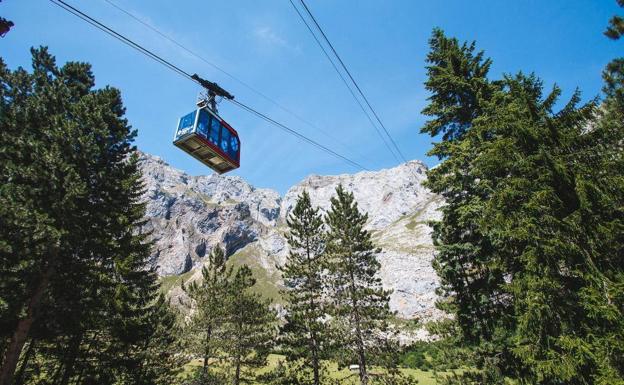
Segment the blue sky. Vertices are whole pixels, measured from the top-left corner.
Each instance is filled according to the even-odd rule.
[[[419,113],[428,101],[424,88],[427,41],[435,26],[462,40],[473,40],[494,60],[491,77],[521,71],[537,73],[549,88],[556,82],[563,88],[566,99],[578,85],[586,100],[600,94],[602,69],[608,61],[624,52],[622,44],[610,41],[602,35],[609,18],[620,11],[614,0],[471,0],[365,0],[310,0],[306,1],[407,158],[434,165],[436,160],[425,156],[433,139],[418,132],[426,118]],[[178,0],[113,0],[118,4],[247,83],[330,135],[309,126],[137,23],[102,0],[66,0],[69,3],[124,34],[191,73],[196,72],[228,89],[237,99],[372,169],[388,168],[397,164],[314,42],[287,0]],[[98,86],[112,85],[122,91],[129,121],[138,131],[138,148],[164,158],[167,162],[196,176],[211,171],[170,144],[178,118],[193,109],[199,87],[45,0],[5,0],[0,3],[0,15],[14,21],[15,27],[0,43],[0,54],[11,68],[30,65],[29,46],[47,45],[60,64],[70,60],[91,62]],[[241,168],[231,174],[239,175],[258,187],[270,187],[281,192],[310,174],[332,174],[357,172],[353,167],[289,135],[224,101],[220,106],[220,115],[239,131],[242,143]]]

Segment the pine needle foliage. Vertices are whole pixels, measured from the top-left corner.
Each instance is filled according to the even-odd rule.
[[[276,313],[270,307],[270,300],[262,298],[260,294],[253,292],[252,287],[256,284],[251,269],[244,264],[235,273],[228,291],[226,328],[225,333],[227,342],[223,347],[224,358],[229,362],[231,370],[232,384],[237,385],[244,383],[251,383],[255,377],[254,369],[264,366],[269,353],[274,344],[277,332],[276,321]]]
[[[389,291],[383,289],[379,275],[380,264],[376,256],[382,251],[372,243],[370,232],[364,229],[369,215],[360,212],[354,198],[353,194],[346,191],[340,184],[336,190],[336,195],[331,200],[331,207],[325,218],[327,226],[326,252],[328,260],[328,269],[327,284],[331,303],[330,313],[339,343],[339,348],[345,355],[342,360],[346,363],[358,363],[360,383],[366,385],[370,383],[368,370],[373,355],[383,353],[387,345],[388,321],[392,314],[389,309]]]
[[[222,350],[227,342],[224,335],[227,316],[230,286],[234,270],[226,265],[226,260],[223,250],[217,246],[209,254],[207,263],[202,269],[202,281],[196,281],[182,287],[193,304],[189,304],[194,310],[185,328],[185,333],[187,340],[187,351],[192,354],[203,358],[202,375],[207,376],[210,362],[219,359]]]
[[[46,48],[32,49],[32,73],[20,68],[10,72],[0,60],[0,223],[0,349],[3,358],[0,376],[0,384],[41,382],[60,384],[156,384],[170,381],[173,366],[168,345],[175,337],[166,303],[158,299],[155,270],[147,269],[151,246],[141,229],[144,223],[144,204],[140,201],[143,190],[134,140],[136,133],[127,122],[120,92],[113,88],[94,89],[95,79],[88,63],[68,62],[60,68]],[[162,355],[163,359],[151,362],[151,354]]]
[[[558,111],[554,110],[562,90],[556,86],[545,94],[543,83],[533,74],[506,75],[500,80],[489,80],[486,73],[491,61],[474,52],[474,44],[462,45],[435,29],[431,42],[427,87],[432,94],[431,103],[424,112],[433,117],[422,130],[432,134],[443,133],[443,139],[431,152],[443,161],[428,173],[428,187],[446,198],[442,220],[435,224],[433,235],[438,251],[433,264],[441,279],[441,308],[454,315],[464,341],[478,347],[482,371],[464,376],[463,381],[476,376],[478,383],[502,383],[505,377],[532,384],[622,384],[624,380],[622,303],[624,271],[622,227],[624,223],[624,160],[621,149],[624,138],[622,121],[609,116],[612,103],[608,100],[600,110],[595,100],[582,104],[579,90]]]
[[[611,18],[608,25],[607,30],[603,33],[611,39],[616,40],[620,38],[624,33],[624,18],[616,15]],[[624,7],[624,0],[616,0],[620,7]]]
[[[287,219],[288,230],[287,239],[290,251],[285,264],[279,267],[284,281],[284,288],[281,292],[286,300],[285,308],[285,325],[281,328],[280,343],[290,361],[301,360],[304,365],[309,368],[312,375],[310,383],[317,385],[321,383],[322,359],[327,357],[327,346],[328,338],[325,325],[326,305],[324,275],[326,267],[324,251],[324,222],[318,208],[313,208],[308,193],[304,191],[298,198],[295,206]]]

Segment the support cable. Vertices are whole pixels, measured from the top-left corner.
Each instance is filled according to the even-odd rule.
[[[70,13],[76,16],[141,53],[191,81],[202,86],[201,82],[197,79],[197,75],[192,75],[182,69],[130,39],[86,14],[62,0],[49,0],[49,1]],[[369,170],[360,164],[342,155],[285,125],[256,110],[251,107],[233,99],[226,99],[237,106],[251,113],[273,125],[322,150],[344,161],[357,168],[364,170]]]
[[[399,162],[402,162],[397,156],[388,143],[386,138],[372,119],[364,106],[354,92],[341,72],[336,65],[327,51],[314,32],[312,28],[296,6],[292,0],[289,0],[292,6],[322,51],[342,81],[345,85],[360,108],[376,131],[383,142],[395,159]]]
[[[336,143],[340,144],[345,150],[354,151],[353,147],[348,145],[325,130],[310,122],[286,107],[282,105],[275,100],[234,75],[181,43],[131,12],[117,4],[111,0],[103,0],[108,4],[136,21],[192,56],[205,63],[228,77],[285,112],[310,127],[320,132]],[[358,157],[365,158],[363,155],[355,151]]]
[[[307,5],[304,0],[300,0],[301,3],[309,16],[334,54],[361,96],[386,134],[390,140],[393,146],[404,161],[407,162],[407,160],[400,150],[398,146],[375,110],[363,92],[332,44]]]

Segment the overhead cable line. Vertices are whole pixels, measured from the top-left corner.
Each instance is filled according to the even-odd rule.
[[[300,0],[306,11],[318,29],[345,71],[355,86],[357,90],[362,97],[390,140],[396,150],[404,161],[407,162],[406,158],[405,158],[394,140],[367,98],[352,75],[328,38],[307,5],[304,0]]]
[[[374,122],[366,109],[354,92],[341,72],[336,65],[327,51],[314,32],[312,28],[296,6],[292,0],[289,0],[292,6],[322,51],[338,75],[349,91],[351,95],[376,131],[383,142],[395,159],[400,162],[400,160],[389,145],[385,137]]]
[[[197,84],[202,85],[196,78],[196,74],[192,75],[179,67],[109,27],[74,7],[62,0],[49,0],[54,4],[76,16],[134,49],[191,81]],[[233,99],[225,99],[239,107],[259,117],[277,127],[318,148],[344,161],[357,168],[364,170],[369,170],[360,164],[348,158],[321,144],[291,128],[244,104]]]
[[[377,113],[365,95],[341,58],[316,19],[307,5],[304,0],[299,0],[305,9],[305,10],[321,34],[323,38],[332,51],[344,70],[371,111],[375,118],[390,140],[394,148],[404,161],[407,162],[407,160],[403,155],[396,143]]]
[[[354,149],[325,130],[317,126],[276,101],[270,97],[216,64],[181,43],[131,12],[117,4],[111,0],[103,0],[107,3],[165,39],[172,43],[187,53],[205,63],[259,96],[295,118],[301,122],[320,132],[335,142],[339,144],[346,150],[354,151]],[[355,154],[361,157],[364,157],[360,154]]]

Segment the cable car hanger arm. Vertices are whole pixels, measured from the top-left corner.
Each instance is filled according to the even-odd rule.
[[[203,87],[211,93],[215,94],[216,96],[220,96],[230,100],[234,100],[234,96],[221,87],[216,83],[206,80],[202,78],[196,74],[194,74],[190,77],[197,82]]]

